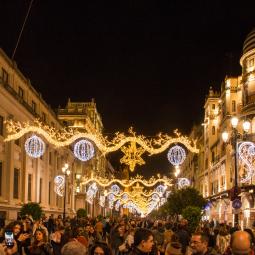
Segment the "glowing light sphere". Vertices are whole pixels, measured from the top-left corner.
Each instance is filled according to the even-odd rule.
[[[62,197],[64,193],[65,177],[64,175],[59,175],[55,177],[54,180],[54,190],[57,194],[58,195]]]
[[[152,200],[157,201],[159,200],[159,196],[157,194],[153,194],[152,196]]]
[[[122,199],[122,200],[127,201],[129,197],[128,194],[123,194]]]
[[[75,157],[82,161],[87,161],[91,159],[94,155],[94,147],[92,143],[89,141],[84,139],[79,141],[74,145],[74,153]]]
[[[115,206],[115,210],[118,211],[119,211],[120,204],[120,200],[117,200]]]
[[[171,148],[170,148],[168,152],[167,157],[169,161],[172,165],[177,166],[181,165],[184,161],[186,157],[186,153],[184,149],[180,146],[178,145],[176,145]]]
[[[114,194],[118,194],[120,191],[120,189],[118,185],[115,184],[111,186],[111,190]]]
[[[160,193],[161,197],[163,195],[166,189],[166,186],[160,184],[160,185],[157,186],[155,190],[156,190],[156,192]]]
[[[179,178],[178,181],[178,187],[181,188],[187,187],[190,186],[190,181],[186,178]]]
[[[32,136],[26,140],[25,145],[25,150],[26,152],[30,157],[37,158],[41,157],[44,153],[45,149],[45,144],[41,138],[35,135]]]
[[[112,193],[108,195],[108,199],[109,201],[113,201],[115,198],[114,193],[113,195]]]

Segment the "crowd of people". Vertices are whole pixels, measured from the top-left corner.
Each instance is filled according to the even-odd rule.
[[[63,221],[61,216],[54,218],[53,216],[47,217],[34,221],[29,215],[16,221],[11,222],[5,226],[1,225],[0,240],[0,254],[19,255],[117,255],[217,255],[254,255],[255,245],[255,241],[253,229],[245,229],[242,231],[238,225],[233,227],[224,223],[202,222],[197,227],[197,229],[191,232],[187,220],[183,219],[179,221],[132,218],[125,216],[117,219],[108,217],[86,218],[68,218]]]

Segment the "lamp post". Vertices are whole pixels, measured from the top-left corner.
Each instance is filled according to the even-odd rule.
[[[243,139],[245,134],[249,131],[250,127],[250,122],[248,121],[244,121],[243,124],[243,129],[244,133],[243,135],[239,133],[237,129],[238,123],[239,121],[237,117],[232,117],[231,120],[232,131],[231,136],[230,142],[234,151],[234,185],[233,187],[234,195],[232,199],[233,201],[237,201],[238,202],[238,160],[238,143],[239,139]],[[225,130],[222,134],[222,138],[225,143],[227,143],[230,137],[229,138],[229,133],[226,131]],[[235,226],[239,222],[237,213],[235,213],[234,216],[234,222]],[[241,207],[241,203],[239,203],[239,208]],[[236,207],[232,205],[233,209],[234,208]],[[237,207],[235,208],[238,208],[238,204]]]
[[[65,220],[66,212],[66,190],[67,182],[67,178],[70,174],[71,172],[69,168],[69,165],[67,163],[63,166],[65,167],[62,167],[62,172],[63,172],[65,177],[64,192],[64,203],[63,208],[64,206],[63,211],[63,221]]]

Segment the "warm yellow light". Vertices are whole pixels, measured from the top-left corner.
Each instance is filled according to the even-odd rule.
[[[76,178],[78,181],[81,177],[81,174],[76,174]]]
[[[21,124],[20,122],[16,122],[12,120],[5,121],[6,127],[8,134],[4,141],[9,141],[18,139],[24,135],[30,132],[36,133],[43,136],[48,142],[58,147],[62,147],[67,146],[71,144],[75,141],[82,138],[87,139],[93,141],[100,151],[105,154],[115,151],[119,150],[124,144],[131,142],[135,142],[151,155],[158,154],[166,150],[171,144],[175,144],[180,143],[182,144],[193,153],[197,153],[200,151],[196,146],[196,140],[190,140],[187,136],[182,136],[176,129],[174,132],[177,137],[172,137],[166,134],[159,134],[156,138],[152,139],[147,138],[142,135],[137,136],[131,127],[129,130],[129,135],[127,136],[122,133],[116,133],[114,138],[110,141],[105,136],[105,138],[95,134],[89,133],[79,132],[78,130],[70,128],[66,129],[57,130],[52,127],[47,126],[42,124],[39,120],[36,120],[31,124],[28,122]]]
[[[68,168],[66,171],[67,176],[68,175],[69,176],[71,172]]]
[[[68,163],[65,163],[64,167],[67,169],[69,167]]]
[[[172,186],[172,180],[165,177],[156,179],[153,175],[149,180],[143,179],[143,176],[137,175],[137,176],[128,180],[126,180],[114,179],[110,180],[106,178],[100,177],[93,177],[89,178],[87,177],[83,177],[81,180],[81,184],[84,185],[85,185],[91,182],[96,182],[99,186],[103,187],[107,187],[113,184],[114,183],[118,183],[122,186],[126,188],[133,186],[135,183],[139,183],[147,187],[152,187],[156,185],[158,183],[163,183],[167,186]]]
[[[236,118],[235,116],[231,118],[231,124],[233,128],[236,128],[238,124],[238,120],[239,121],[237,117]]]
[[[243,129],[246,133],[247,132],[250,130],[251,123],[250,122],[246,120],[246,121],[243,122]]]
[[[225,143],[228,141],[229,135],[227,131],[224,131],[222,134],[222,138]]]

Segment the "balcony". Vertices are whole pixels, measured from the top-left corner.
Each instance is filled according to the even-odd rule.
[[[38,114],[33,110],[32,106],[29,105],[24,99],[20,97],[18,93],[7,83],[3,83],[2,79],[0,79],[0,84],[3,85],[3,86],[17,101],[22,105],[36,118],[40,118],[39,114]]]

